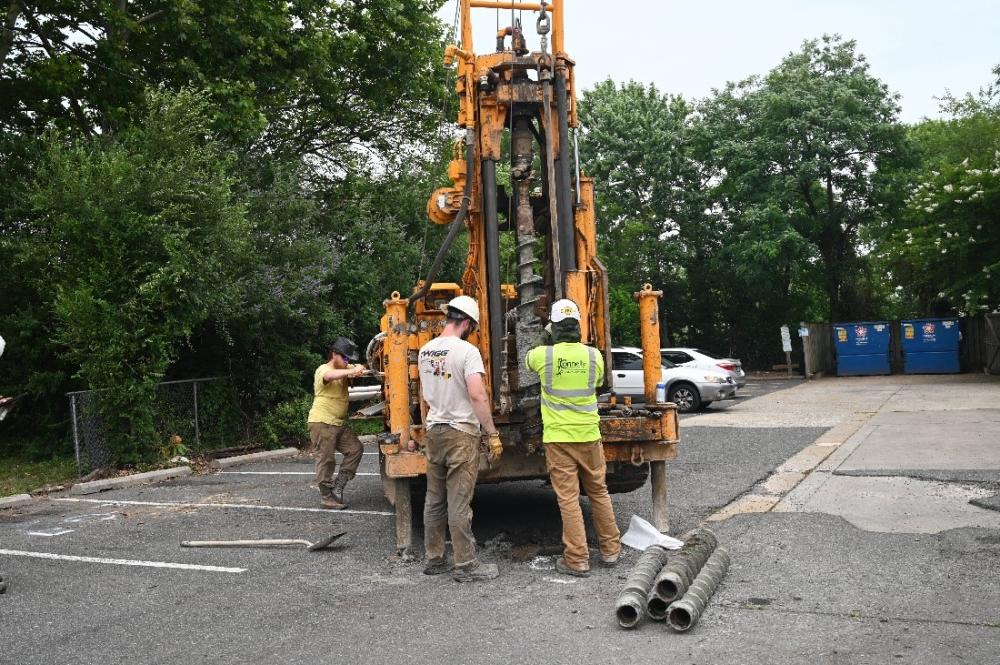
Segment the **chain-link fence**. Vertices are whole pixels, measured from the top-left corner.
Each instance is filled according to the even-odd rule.
[[[228,381],[216,378],[164,382],[157,385],[155,400],[153,405],[156,440],[149,442],[151,456],[169,457],[173,454],[200,453],[234,445],[242,438],[243,424],[237,394]],[[108,444],[110,433],[101,412],[100,390],[68,392],[78,475],[82,476],[94,470],[111,468],[115,460]]]

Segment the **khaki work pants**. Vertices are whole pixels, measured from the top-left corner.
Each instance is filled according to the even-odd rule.
[[[337,477],[345,477],[345,482],[350,480],[355,476],[363,455],[363,446],[355,433],[345,425],[338,426],[329,424],[312,422],[308,424],[310,437],[314,450],[317,454],[315,482],[324,496],[330,492],[334,485],[331,478],[336,465],[335,452],[341,452],[344,457]]]
[[[445,553],[445,525],[450,531],[456,567],[473,566],[477,565],[475,541],[471,527],[473,512],[471,506],[478,474],[478,461],[480,437],[463,432],[446,425],[436,425],[426,432],[427,486],[424,510],[425,553],[428,559],[442,558]]]
[[[598,441],[586,443],[544,443],[547,466],[552,486],[555,491],[563,523],[562,537],[564,546],[564,558],[567,564],[574,569],[583,570],[590,568],[589,553],[583,516],[579,498],[581,484],[589,498],[601,553],[605,558],[614,557],[621,549],[620,536],[605,480],[606,466],[602,443]]]

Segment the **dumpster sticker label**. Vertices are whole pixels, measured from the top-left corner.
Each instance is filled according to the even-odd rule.
[[[873,326],[876,331],[880,333],[884,331],[886,327],[886,326],[882,324],[878,324]]]
[[[837,338],[839,342],[846,342],[848,337],[846,328],[838,328],[836,329],[837,333]]]
[[[854,328],[856,338],[854,343],[858,346],[863,346],[869,344],[868,335],[868,330],[867,326],[859,325]]]
[[[931,342],[936,341],[936,325],[932,322],[925,322],[922,327],[923,341],[927,342]]]
[[[945,321],[941,323],[943,325],[945,329],[949,329],[950,330],[956,323],[956,321]]]
[[[915,330],[912,324],[904,324],[904,339],[911,340],[915,338]]]

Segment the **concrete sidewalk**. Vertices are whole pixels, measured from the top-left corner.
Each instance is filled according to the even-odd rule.
[[[777,506],[778,511],[819,512],[843,517],[856,526],[870,531],[908,533],[937,533],[950,528],[971,527],[1000,528],[1000,513],[968,503],[975,500],[978,504],[1000,491],[1000,379],[976,376],[922,377],[893,377],[900,387],[884,400],[882,384],[871,398],[883,401],[876,414],[802,482]]]
[[[757,488],[718,513],[722,520],[712,525],[735,559],[731,572],[700,629],[743,632],[752,624],[753,637],[739,636],[744,649],[733,662],[802,663],[999,663],[1000,655],[1000,511],[987,509],[1000,489],[1000,378],[967,375],[824,379],[755,400],[737,417],[747,423],[768,422],[770,410],[785,409],[783,418],[800,415],[810,423],[823,419],[834,427],[802,453],[832,450],[777,503],[763,503],[769,485],[795,467],[796,455]],[[751,621],[746,610],[756,610],[758,621]]]

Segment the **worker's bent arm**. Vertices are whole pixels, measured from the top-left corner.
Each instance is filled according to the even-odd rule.
[[[482,374],[478,373],[474,373],[466,377],[466,381],[470,399],[473,410],[483,429],[488,435],[497,431],[492,418],[492,410],[489,398],[484,383]]]
[[[324,373],[323,378],[324,384],[337,380],[359,376],[365,371],[364,365],[352,365],[344,369],[331,369]]]

